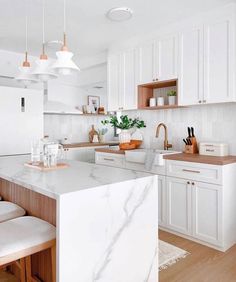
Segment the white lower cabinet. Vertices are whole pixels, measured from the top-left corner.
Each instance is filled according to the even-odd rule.
[[[221,245],[223,237],[222,230],[222,186],[205,183],[197,182],[192,182],[192,210],[193,232],[193,236],[198,239],[217,245]]]
[[[207,183],[190,181],[191,180],[167,177],[166,183],[167,195],[167,228],[195,238],[210,244],[221,246],[223,237],[222,236],[222,186]]]
[[[98,147],[77,147],[73,148],[64,148],[64,154],[63,158],[67,159],[68,160],[75,160],[85,162],[94,163],[95,161],[95,149]],[[102,148],[108,148],[108,146],[102,146]],[[99,148],[101,148],[100,146]]]
[[[191,234],[191,185],[188,180],[169,177],[168,176],[166,181],[167,199],[166,203],[167,207],[167,227],[175,231],[183,233],[188,235]]]
[[[158,220],[159,226],[166,226],[167,220],[167,208],[165,204],[166,202],[166,195],[167,197],[166,188],[166,177],[164,176],[158,175]]]
[[[236,243],[236,204],[235,206],[236,192],[235,186],[236,180],[236,163],[225,165],[217,165],[187,162],[170,160],[166,160],[160,175],[157,171],[152,173],[158,175],[158,206],[159,212],[158,217],[159,227],[168,232],[172,232],[186,237],[219,250],[225,251]],[[101,153],[96,153],[96,163],[109,166],[113,166],[140,171],[145,171],[145,166],[140,164],[132,164],[126,161],[124,155]]]

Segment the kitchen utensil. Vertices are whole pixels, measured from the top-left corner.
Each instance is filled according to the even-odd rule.
[[[192,128],[188,127],[188,138],[189,138],[193,137],[191,135],[191,129]]]
[[[191,127],[191,134],[192,136],[190,137],[195,137],[194,133],[194,129],[195,128]]]
[[[164,104],[164,98],[162,97],[158,97],[157,100],[157,106],[163,106]]]
[[[183,141],[185,144],[186,145],[188,145],[186,140],[184,138]]]
[[[155,107],[156,105],[156,98],[153,98],[153,97],[149,99],[149,106],[151,107]]]

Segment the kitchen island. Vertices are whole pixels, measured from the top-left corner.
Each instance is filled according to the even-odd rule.
[[[74,161],[65,161],[70,165],[66,169],[44,172],[24,167],[24,163],[29,160],[29,156],[19,156],[15,157],[0,157],[0,194],[6,200],[13,201],[26,209],[27,213],[41,218],[55,225],[57,229],[57,282],[64,282],[150,282],[156,282],[158,278],[158,258],[157,254],[158,232],[158,197],[157,176],[139,172]],[[50,282],[50,266],[48,254],[44,252],[35,256],[33,260],[33,272],[46,282]]]

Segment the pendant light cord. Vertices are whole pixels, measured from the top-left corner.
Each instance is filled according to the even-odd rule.
[[[66,39],[66,0],[64,0],[64,4],[63,13],[64,21],[63,32],[64,30],[63,38],[64,44],[63,45],[65,46],[63,46],[65,49],[67,44]]]
[[[64,19],[64,23],[63,30],[65,35],[66,31],[66,0],[64,0],[64,7],[63,11],[64,9],[63,14]]]
[[[26,6],[26,10],[24,11],[26,11],[25,24],[25,44],[26,54],[28,51],[28,5],[27,0],[25,2]]]
[[[42,49],[43,53],[44,56],[45,52],[45,0],[42,0],[43,7],[42,8],[42,18],[43,22],[42,29],[42,45],[43,51]]]

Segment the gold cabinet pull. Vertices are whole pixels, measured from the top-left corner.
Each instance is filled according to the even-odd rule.
[[[200,171],[190,170],[186,169],[182,169],[183,172],[198,173],[200,173]]]

